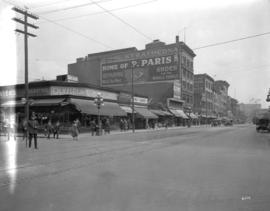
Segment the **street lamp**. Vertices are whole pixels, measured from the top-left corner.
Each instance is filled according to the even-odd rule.
[[[100,116],[100,112],[101,106],[105,105],[104,104],[103,99],[100,93],[97,93],[97,95],[94,101],[95,105],[96,104],[98,111],[98,135],[101,135],[101,125]]]

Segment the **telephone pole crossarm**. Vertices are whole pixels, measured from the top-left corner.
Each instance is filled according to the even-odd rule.
[[[37,36],[31,33],[22,31],[23,30],[15,29],[16,32],[24,34],[28,36],[37,37]]]
[[[17,18],[13,18],[13,20],[17,22],[22,24],[26,24],[28,26],[33,28],[38,29],[39,27],[33,24],[28,23],[22,20]]]
[[[40,18],[39,17],[24,10],[16,7],[13,7],[12,10],[14,10],[16,12],[20,13],[24,15],[28,15],[27,16],[36,20]]]

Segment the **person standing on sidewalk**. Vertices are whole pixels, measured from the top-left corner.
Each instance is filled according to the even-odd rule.
[[[96,131],[96,126],[97,128],[95,120],[92,120],[90,123],[90,127],[91,135],[94,136]]]
[[[58,139],[59,138],[60,124],[59,119],[55,124],[53,128],[53,132],[54,140],[55,138]]]
[[[22,140],[25,141],[23,140],[27,139],[27,122],[26,118],[24,118],[22,124],[23,138]]]
[[[37,137],[38,123],[34,114],[33,115],[32,113],[31,118],[28,122],[28,126],[29,138],[29,148],[31,148],[32,139],[34,139],[34,145],[35,149],[38,149],[37,144]]]
[[[73,138],[73,140],[77,140],[78,142],[79,128],[79,121],[77,118],[73,123],[71,129],[71,134]]]
[[[53,126],[51,120],[49,120],[47,126],[47,138],[50,139],[50,134],[53,133]]]

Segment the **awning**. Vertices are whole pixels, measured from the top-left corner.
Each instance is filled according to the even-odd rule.
[[[31,102],[30,106],[53,106],[60,105],[64,100],[64,98],[54,98],[50,99],[41,99],[35,100],[32,102]]]
[[[25,105],[26,104],[21,101],[8,101],[1,104],[2,109],[3,108],[8,108],[17,107],[21,107]]]
[[[180,117],[185,119],[189,119],[188,118],[184,112],[183,110],[174,109],[170,109],[170,112],[174,114],[176,117]]]
[[[150,113],[151,112],[158,116],[165,116],[165,113],[161,110],[150,109]]]
[[[196,116],[198,115],[193,114],[195,113],[191,113],[189,114],[190,118],[195,119],[199,118]]]
[[[71,98],[70,103],[75,105],[78,110],[83,113],[95,115],[98,115],[98,109],[94,102],[95,101],[89,100],[76,99],[72,99]],[[109,102],[104,102],[104,105],[101,106],[100,111],[100,115],[105,116],[125,116],[127,115],[125,111],[121,109],[119,105],[115,103]]]
[[[171,114],[171,113],[167,111],[163,111],[163,112],[165,115],[166,116],[173,116],[173,114]]]
[[[185,119],[188,119],[188,117],[184,112],[183,110],[176,110],[179,114],[180,112],[181,117]]]
[[[177,117],[181,117],[181,115],[175,110],[174,109],[170,109],[170,111],[173,115]]]
[[[55,98],[51,99],[39,99],[35,100],[31,99],[29,101],[29,106],[51,106],[60,105],[64,100],[64,98]],[[25,106],[25,102],[21,101],[8,101],[2,104],[1,103],[1,107],[7,108],[8,107],[21,107]]]
[[[132,108],[128,106],[121,106],[119,107],[127,113],[132,113]],[[134,112],[135,112],[135,111],[134,110]]]
[[[144,118],[151,119],[157,119],[158,117],[153,113],[146,108],[140,107],[135,107],[135,110],[138,115]]]

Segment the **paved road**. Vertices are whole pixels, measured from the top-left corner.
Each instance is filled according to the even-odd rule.
[[[255,210],[270,210],[270,134],[255,132],[254,126],[246,125],[241,126],[214,128],[188,128],[142,132],[133,134],[130,133],[99,137],[90,137],[85,134],[81,136],[79,142],[73,141],[69,138],[55,140],[39,139],[39,150],[26,149],[22,141],[10,142],[0,141],[0,210],[18,210],[22,211],[41,210],[60,210],[67,211],[88,210],[99,211],[176,210],[200,211]]]

